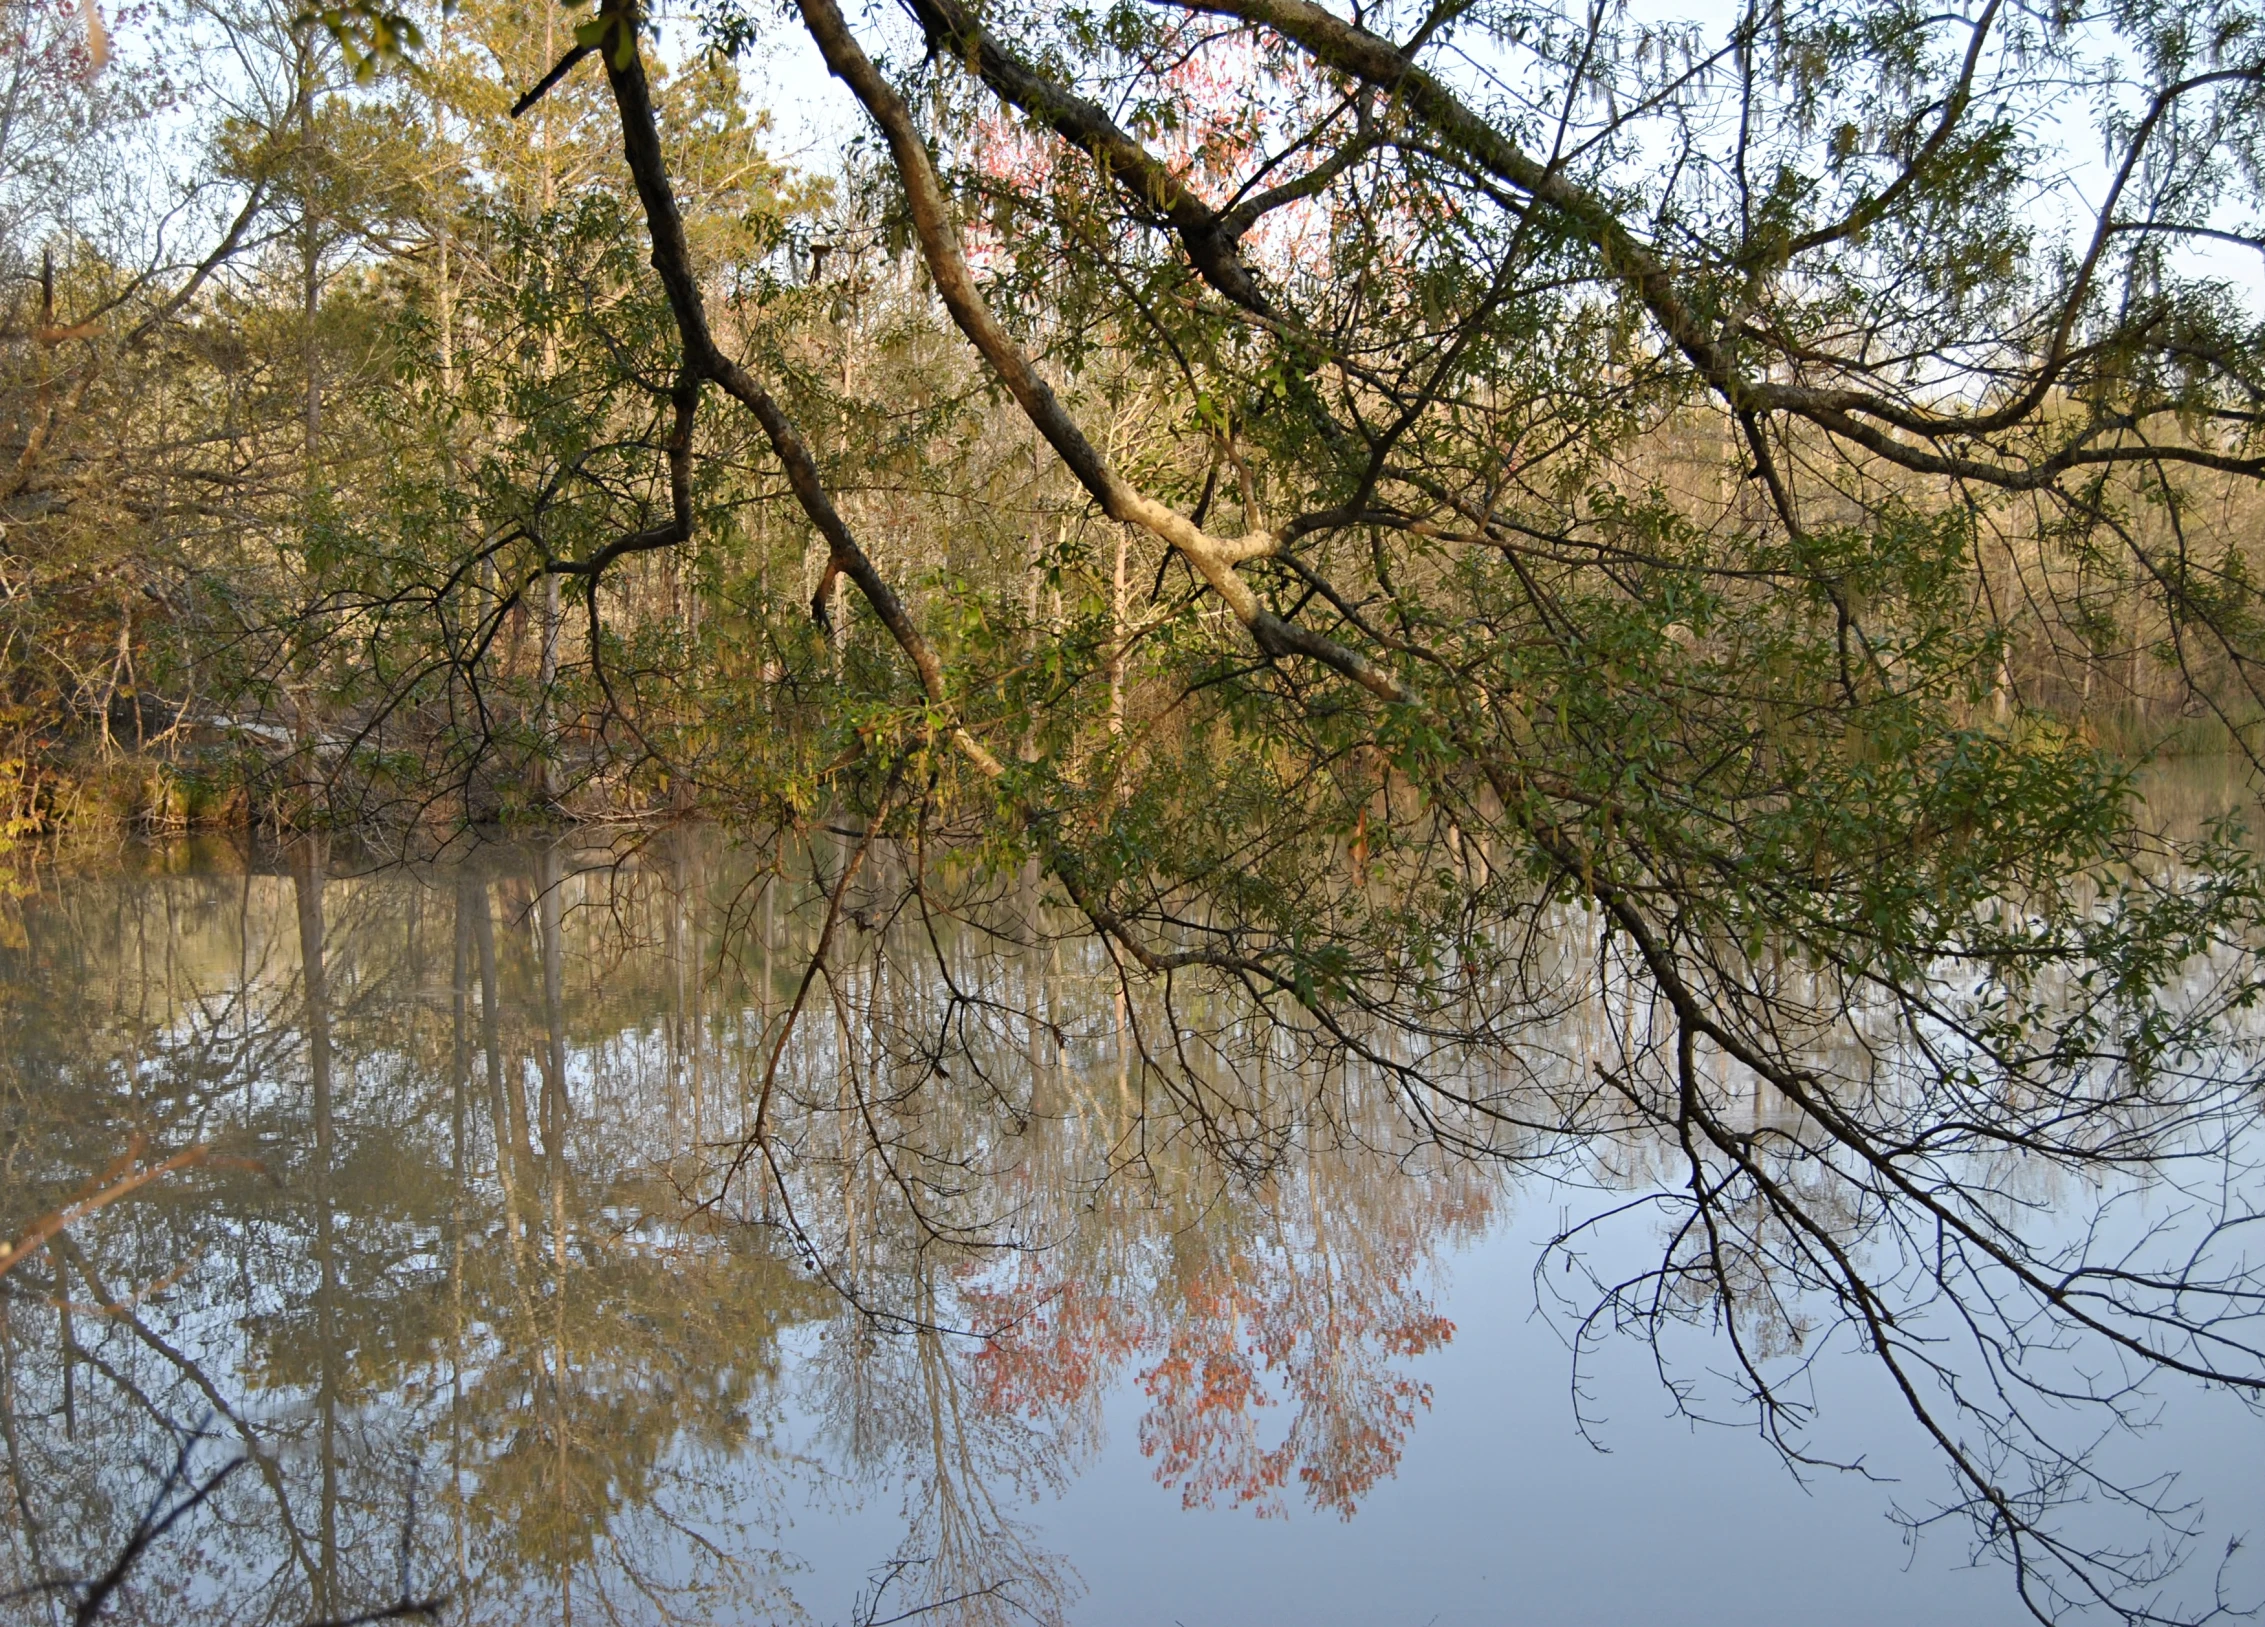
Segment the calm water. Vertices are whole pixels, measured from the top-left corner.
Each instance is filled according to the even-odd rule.
[[[1946,1474],[1862,1355],[1811,1350],[1817,1451],[1868,1472],[1795,1475],[1751,1432],[1676,1418],[1647,1340],[1605,1337],[1576,1377],[1567,1341],[1584,1279],[1656,1262],[1660,1226],[1639,1213],[1587,1240],[1576,1276],[1544,1249],[1565,1225],[1641,1194],[1662,1168],[1642,1147],[1579,1165],[1452,1158],[1413,1135],[1385,1089],[1313,1081],[1217,1000],[1127,997],[1090,941],[896,914],[885,862],[852,892],[828,977],[803,979],[822,922],[809,872],[838,874],[842,844],[787,856],[785,881],[757,885],[763,856],[683,837],[633,856],[494,850],[454,867],[387,867],[310,849],[252,859],[222,845],[149,852],[53,878],[0,925],[0,1236],[81,1191],[126,1150],[207,1147],[212,1157],[83,1220],[1,1282],[2,1592],[102,1571],[149,1500],[183,1430],[208,1428],[191,1473],[247,1460],[132,1571],[115,1620],[293,1622],[442,1594],[449,1622],[1052,1621],[1107,1623],[2003,1622],[2021,1617],[2006,1575],[1950,1523],[1909,1541],[1890,1511],[1925,1512]],[[2225,1540],[2265,1530],[2264,1423],[2222,1394],[2164,1385],[2146,1428],[2100,1448],[2131,1479],[2177,1470],[2204,1532],[2177,1586],[2254,1595],[2265,1575]],[[1573,1001],[1521,1066],[1576,1062],[1616,1017],[1608,991]],[[1705,1389],[1719,1336],[1701,1316],[1674,1335],[1674,1376]],[[53,1591],[0,1604],[7,1620],[68,1621]],[[1173,1035],[1179,1068],[1138,1067],[1137,1040]],[[1003,921],[1043,916],[1010,885],[993,901]],[[744,1152],[758,1118],[771,1131],[772,1167]]]

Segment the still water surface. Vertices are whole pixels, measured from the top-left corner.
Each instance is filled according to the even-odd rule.
[[[1971,1566],[1959,1526],[1908,1539],[1889,1513],[1927,1508],[1944,1475],[1864,1357],[1829,1353],[1813,1367],[1819,1448],[1868,1472],[1795,1475],[1750,1432],[1676,1418],[1644,1340],[1605,1340],[1574,1386],[1567,1290],[1535,1267],[1562,1228],[1659,1178],[1640,1158],[1606,1182],[1452,1158],[1412,1140],[1379,1092],[1272,1116],[1239,1140],[1129,1064],[1126,999],[1089,943],[1039,939],[1021,953],[943,941],[934,922],[878,919],[886,867],[841,937],[837,974],[802,985],[821,919],[810,887],[750,885],[759,858],[682,837],[635,856],[491,850],[455,866],[388,866],[309,848],[253,858],[221,845],[146,851],[48,882],[9,919],[0,958],[0,1227],[11,1233],[135,1144],[214,1155],[81,1222],[0,1284],[6,1592],[104,1568],[190,1427],[212,1433],[191,1465],[246,1462],[138,1566],[112,1620],[294,1622],[443,1594],[448,1622],[1059,1621],[1086,1623],[1997,1623],[2022,1616],[1999,1566]],[[2264,1424],[2222,1395],[2169,1389],[2150,1429],[2106,1444],[2129,1473],[2173,1471],[2204,1504],[2204,1587],[2228,1538],[2265,1532]],[[1637,1266],[1658,1230],[1639,1221],[1596,1238],[1583,1267]],[[0,1604],[6,1620],[68,1621],[53,1591]],[[759,1116],[783,1152],[771,1174],[743,1152]],[[879,951],[894,936],[922,940],[930,972]],[[1568,1009],[1565,1051],[1611,1012]],[[1229,1019],[1192,1008],[1167,1014],[1179,1034]],[[2226,1571],[2235,1594],[2259,1577],[2238,1554]],[[1295,1066],[1261,1087],[1299,1100]],[[1700,1327],[1684,1376],[1709,1367]]]

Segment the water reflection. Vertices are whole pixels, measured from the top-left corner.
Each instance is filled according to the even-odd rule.
[[[847,964],[777,1049],[820,920],[748,885],[748,867],[688,839],[617,869],[546,849],[428,873],[344,863],[313,842],[259,865],[220,850],[138,855],[142,870],[57,885],[23,911],[4,998],[9,1223],[66,1200],[137,1134],[159,1148],[203,1142],[249,1163],[164,1181],[61,1235],[6,1279],[0,1401],[15,1517],[6,1588],[101,1571],[178,1435],[203,1419],[248,1462],[202,1512],[198,1536],[137,1575],[127,1615],[149,1620],[339,1618],[417,1588],[451,1595],[450,1620],[774,1620],[796,1614],[796,1511],[881,1494],[909,1512],[863,1603],[872,1617],[946,1600],[961,1621],[1056,1618],[1079,1584],[1018,1518],[1035,1493],[1062,1487],[1099,1446],[1101,1396],[1129,1370],[1151,1397],[1139,1444],[1184,1500],[1278,1510],[1293,1499],[1347,1514],[1393,1465],[1426,1397],[1408,1359],[1452,1336],[1421,1288],[1433,1252],[1485,1223],[1491,1187],[1471,1165],[1408,1165],[1348,1138],[1249,1179],[1155,1132],[1115,1040],[1127,1016],[1059,944],[990,970],[1015,997],[915,986],[887,954]],[[770,1112],[797,1175],[752,1203],[719,1185],[757,1111]],[[814,1439],[788,1442],[788,1409],[818,1421]],[[781,1338],[809,1331],[789,1374]]]
[[[115,1620],[327,1620],[439,1593],[450,1621],[1056,1620],[1076,1613],[1082,1581],[1029,1515],[1103,1451],[1109,1398],[1137,1391],[1133,1436],[1161,1495],[1191,1509],[1350,1516],[1396,1472],[1431,1399],[1420,1360],[1455,1338],[1431,1290],[1439,1258],[1486,1233],[1504,1199],[1501,1158],[1538,1158],[1611,1058],[1642,1050],[1648,1018],[1623,986],[1592,980],[1569,933],[1551,1027],[1528,1034],[1467,1088],[1488,1110],[1459,1125],[1412,1118],[1388,1054],[1321,1067],[1218,990],[1141,990],[1089,940],[1051,930],[1029,876],[948,913],[853,835],[761,854],[686,835],[618,855],[492,850],[445,869],[377,864],[312,842],[254,862],[223,846],[150,852],[43,888],[0,953],[6,1231],[68,1200],[133,1143],[227,1155],[88,1217],[0,1280],[0,1415],[11,1513],[1,1589],[28,1620],[67,1621],[72,1594],[41,1583],[97,1575],[120,1549],[179,1438],[209,1419],[208,1461],[247,1460],[112,1606]],[[1806,1246],[1759,1213],[1699,1262],[1693,1229],[1625,1273],[1569,1228],[1550,1279],[1577,1335],[1674,1322],[1795,1370],[1818,1355],[1813,1319],[1773,1251]],[[856,1598],[810,1597],[797,1528],[814,1512],[862,1506],[899,1514]],[[1675,1147],[1627,1136],[1579,1150],[1603,1212],[1636,1212],[1679,1179]],[[1714,1059],[1709,1089],[1757,1137],[1795,1117]],[[1825,1171],[1807,1170],[1820,1238],[1863,1231]],[[1501,1080],[1557,1102],[1553,1116],[1504,1113]],[[2006,1176],[2006,1205],[2054,1201]]]

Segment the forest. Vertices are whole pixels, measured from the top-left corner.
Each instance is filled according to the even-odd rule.
[[[1739,1410],[1806,1473],[1798,1352],[1825,1322],[1880,1364],[1950,1479],[1940,1509],[2006,1562],[2031,1613],[2208,1620],[2161,1603],[2179,1511],[2068,1443],[2159,1378],[2265,1399],[2265,1289],[2251,1251],[2265,872],[2247,823],[2265,753],[2265,13],[2255,1],[1723,0],[1684,13],[1601,0],[1457,0],[1338,9],[1310,0],[596,2],[0,1],[0,778],[19,914],[73,852],[202,832],[289,859],[318,967],[329,856],[413,866],[527,839],[636,859],[704,831],[741,845],[764,911],[764,1021],[727,1151],[687,1192],[770,1216],[811,1178],[808,1030],[868,958],[910,954],[945,991],[839,1111],[909,1236],[974,1247],[991,1224],[960,1213],[980,1131],[909,1128],[939,1102],[1025,1130],[1037,1090],[967,1060],[1008,1009],[965,944],[1069,943],[1107,994],[1142,1151],[1183,1136],[1250,1181],[1326,1143],[1511,1167],[1646,1145],[1667,1245],[1642,1273],[1595,1280],[1582,1335],[1714,1319]],[[2185,1227],[2069,1238],[2031,1225],[2016,1168],[2173,1182]],[[2160,1523],[2167,1548],[2094,1542],[2063,1518],[2096,1497]],[[2192,810],[2159,787],[2203,759],[2237,790]],[[1620,1004],[1573,1066],[1534,1038]],[[755,945],[753,904],[724,907],[716,963]],[[1959,1369],[1914,1305],[1938,1307],[1977,1365]]]
[[[1997,753],[2014,779],[2096,752],[2102,771],[2256,740],[2256,67],[2245,13],[1932,20],[1881,5],[1692,25],[1482,9],[1432,14],[1405,52],[1306,12],[1065,13],[1047,22],[916,6],[872,45],[811,33],[848,97],[798,161],[775,156],[761,75],[821,71],[793,16],[644,17],[468,6],[429,16],[204,7],[120,14],[46,0],[12,11],[4,123],[7,770],[24,827],[448,828],[686,817],[793,823],[837,801],[870,804],[906,751],[941,752],[940,817],[1232,825],[1237,803],[1296,784],[1300,828],[1383,852],[1360,813],[1394,774],[1463,808],[1462,829],[1563,827],[1556,857],[1626,844],[1658,808],[1592,830],[1616,780],[1671,778],[1733,828],[1846,783],[1819,743]],[[2047,121],[2072,82],[2097,114],[2083,139]]]

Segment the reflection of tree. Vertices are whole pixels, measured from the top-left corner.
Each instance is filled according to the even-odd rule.
[[[859,1608],[983,1621],[1059,1616],[1079,1587],[1014,1506],[1063,1483],[1099,1445],[1101,1399],[1117,1384],[1151,1384],[1150,1440],[1163,1477],[1189,1495],[1249,1478],[1263,1459],[1323,1506],[1349,1508],[1392,1464],[1423,1393],[1400,1364],[1444,1335],[1418,1288],[1433,1243],[1484,1209],[1468,1174],[1401,1187],[1351,1151],[1313,1154],[1296,1180],[1220,1183],[1195,1144],[1089,1205],[1133,1106],[1117,1065],[1062,1042],[1089,989],[1059,950],[1015,966],[997,999],[954,1015],[916,968],[873,956],[844,964],[789,1053],[780,1123],[811,1160],[775,1215],[851,1301],[797,1277],[725,1208],[690,1210],[686,1199],[746,1111],[781,1009],[812,923],[796,909],[777,914],[777,957],[725,953],[722,915],[702,900],[739,884],[689,843],[629,872],[574,873],[558,854],[459,869],[434,886],[403,872],[361,874],[310,845],[289,855],[284,875],[110,883],[110,937],[35,909],[34,940],[99,967],[87,989],[131,990],[144,1075],[197,1072],[203,1094],[171,1093],[171,1120],[260,1150],[273,1180],[233,1173],[88,1230],[78,1287],[40,1292],[87,1315],[186,1264],[166,1296],[101,1315],[69,1365],[10,1331],[11,1368],[44,1393],[70,1373],[81,1438],[101,1441],[83,1487],[110,1497],[165,1434],[211,1409],[251,1462],[213,1501],[203,1595],[219,1599],[257,1577],[273,1610],[342,1610],[392,1593],[395,1536],[417,1486],[420,1554],[479,1620],[594,1609],[632,1619],[792,1611],[768,1511],[855,1494],[897,1501],[905,1523]],[[28,1045],[17,1069],[55,1126],[16,1141],[71,1172],[109,1142],[61,1134],[88,1077]],[[815,1318],[824,1325],[795,1381],[843,1474],[779,1454],[780,1335]],[[114,928],[139,913],[194,920],[173,967],[142,971]],[[1174,1378],[1189,1361],[1239,1363],[1252,1379],[1238,1418]],[[970,1070],[927,1078],[899,1047],[942,1013]],[[57,1032],[92,1033],[101,1023],[43,976]],[[1251,1455],[1261,1401],[1279,1393],[1288,1435]],[[1000,1089],[1017,1093],[1024,1134],[996,1136]],[[1034,1247],[997,1251],[986,1228],[1005,1213]],[[90,1555],[124,1503],[84,1525]]]
[[[1350,1517],[1360,1496],[1394,1469],[1417,1408],[1428,1405],[1430,1389],[1393,1365],[1394,1358],[1413,1357],[1452,1337],[1453,1326],[1435,1314],[1407,1280],[1416,1261],[1402,1258],[1397,1271],[1345,1271],[1317,1246],[1314,1257],[1280,1267],[1236,1259],[1206,1259],[1188,1280],[1166,1350],[1141,1377],[1155,1405],[1142,1426],[1142,1447],[1158,1459],[1157,1477],[1180,1485],[1190,1506],[1221,1496],[1271,1509],[1292,1472],[1313,1503]],[[1254,1410],[1268,1403],[1264,1377],[1275,1372],[1295,1407],[1283,1439],[1271,1449],[1260,1446]]]
[[[683,1225],[675,1191],[628,1164],[579,1180],[557,1067],[540,1164],[506,1106],[523,1058],[561,1060],[574,1045],[557,915],[535,914],[554,947],[546,956],[524,909],[500,932],[488,882],[468,874],[439,894],[401,878],[333,877],[318,850],[293,854],[288,885],[113,885],[107,938],[39,910],[18,985],[38,990],[53,1043],[12,1051],[10,1157],[46,1159],[59,1183],[110,1142],[99,1045],[129,989],[137,1114],[260,1150],[275,1180],[241,1176],[153,1199],[56,1242],[53,1271],[27,1266],[0,1331],[18,1574],[86,1573],[139,1495],[138,1468],[159,1442],[210,1409],[251,1461],[201,1513],[192,1598],[232,1618],[249,1609],[331,1615],[392,1594],[395,1540],[407,1508],[448,1523],[445,1562],[475,1618],[524,1619],[574,1595],[626,1616],[721,1619],[719,1600],[760,1612],[777,1556],[728,1534],[776,1506],[754,1435],[776,1377],[775,1335],[824,1303],[738,1233]],[[156,915],[176,950],[152,962],[120,953],[116,921]],[[152,1569],[135,1594],[152,1619],[184,1619],[181,1595]],[[76,1333],[39,1340],[24,1319],[45,1301]],[[203,979],[250,965],[262,974],[217,1003]],[[57,1487],[76,1487],[77,1517],[49,1518]],[[470,1111],[477,1058],[495,1117]],[[556,997],[512,1003],[514,978]],[[434,1456],[448,1462],[444,1494],[430,1494]],[[244,906],[233,921],[209,905],[232,893]],[[52,975],[93,962],[93,980]]]
[[[671,1537],[683,1537],[697,1552],[708,1539],[663,1513],[655,1530],[637,1530],[635,1512],[665,1510],[690,1461],[722,1465],[749,1450],[759,1396],[776,1381],[775,1339],[782,1326],[813,1309],[813,1297],[770,1260],[722,1250],[675,1259],[617,1247],[581,1264],[540,1306],[541,1324],[530,1328],[510,1320],[490,1330],[502,1348],[465,1388],[455,1426],[477,1444],[465,1460],[469,1524],[484,1546],[483,1587],[536,1584],[581,1574],[600,1597],[641,1590],[681,1594],[689,1611],[728,1582],[741,1593],[760,1579],[717,1549],[722,1571],[693,1581],[669,1578]]]
[[[852,1317],[835,1322],[804,1378],[805,1391],[825,1425],[828,1439],[854,1474],[898,1500],[906,1528],[882,1572],[903,1608],[923,1609],[969,1625],[1055,1619],[1079,1590],[1073,1574],[1007,1506],[1062,1485],[1071,1467],[1058,1434],[1041,1423],[989,1408],[971,1363],[972,1342],[941,1333],[933,1321],[892,1336],[879,1336]],[[932,1314],[940,1309],[938,1287],[922,1273],[909,1284],[915,1303]],[[868,1603],[872,1614],[890,1616],[879,1593]]]
[[[1609,1331],[1712,1340],[1786,1452],[1821,1461],[1797,1379],[1853,1321],[2009,1466],[2058,1480],[1994,1486],[2035,1529],[2091,1472],[2081,1454],[2052,1458],[2031,1382],[2054,1372],[2009,1344],[1961,1367],[1944,1320],[2020,1279],[1965,1232],[1917,1233],[1912,1206],[1948,1205],[1984,1238],[2009,1238],[2063,1198],[2017,1150],[1900,1149],[1936,1183],[1904,1194],[1785,1092],[1695,1052],[1593,960],[1556,967],[1553,1023],[1486,1055],[1364,1038],[1358,1065],[1211,982],[1128,989],[1092,942],[1050,935],[1034,889],[923,877],[907,855],[841,835],[755,876],[688,840],[606,869],[500,853],[435,877],[300,848],[273,874],[89,881],[26,911],[27,947],[6,952],[2,1225],[75,1189],[133,1132],[255,1155],[267,1174],[212,1168],[103,1212],[0,1281],[0,1431],[11,1576],[85,1574],[131,1520],[152,1462],[203,1416],[248,1462],[203,1511],[194,1559],[152,1576],[136,1606],[150,1619],[349,1610],[397,1594],[396,1541],[414,1502],[414,1559],[480,1622],[585,1617],[701,1621],[857,1610],[983,1623],[1064,1614],[1080,1584],[1019,1508],[1063,1486],[1101,1446],[1105,1399],[1132,1390],[1155,1477],[1187,1505],[1350,1514],[1394,1471],[1429,1399],[1416,1360],[1453,1335],[1428,1298],[1441,1252],[1489,1224],[1503,1154],[1594,1183],[1600,1219],[1667,1220],[1666,1246],[1616,1277],[1571,1227],[1547,1281],[1574,1308],[1581,1361]],[[794,1598],[784,1512],[862,1499],[897,1505],[903,1522],[860,1601]],[[2125,1316],[2158,1279],[2084,1274],[2120,1221],[2098,1189],[2070,1235],[2068,1301]],[[2064,1394],[2127,1412],[2143,1392],[2084,1370],[2067,1347]],[[1454,1062],[1463,1117],[1423,1119],[1409,1080],[1445,1078]],[[2244,1279],[2223,1233],[2192,1271],[2230,1295]],[[1902,1111],[1882,1040],[1866,1111]],[[2035,1124],[2054,1104],[2007,1099],[1999,1122]],[[782,1433],[807,1413],[821,1436],[802,1453]]]
[[[1295,1129],[1309,1086],[1295,1066],[1243,1078],[1224,1068],[1201,1082],[1202,1097],[1276,1148],[1263,1181],[1221,1164],[1208,1137],[1171,1134],[1171,1114],[1141,1105],[1124,1067],[1132,1042],[1095,951],[1018,933],[1026,949],[906,898],[899,856],[874,851],[862,869],[832,860],[819,873],[833,913],[857,921],[860,936],[819,965],[824,1015],[777,1036],[783,1066],[758,1059],[780,1102],[756,1202],[774,1201],[809,1256],[882,1327],[905,1330],[859,1364],[855,1406],[846,1375],[828,1395],[847,1441],[878,1428],[870,1365],[934,1343],[938,1326],[987,1333],[939,1378],[888,1386],[888,1395],[948,1394],[955,1409],[980,1408],[990,1459],[958,1479],[1046,1487],[1099,1441],[1101,1399],[1120,1382],[1143,1385],[1150,1401],[1138,1435],[1164,1481],[1192,1505],[1221,1501],[1279,1512],[1286,1489],[1345,1515],[1393,1468],[1428,1391],[1405,1364],[1452,1335],[1422,1291],[1437,1248],[1484,1223],[1492,1181],[1482,1169],[1450,1159],[1406,1167],[1375,1151],[1398,1138],[1388,1098],[1368,1097],[1343,1124]],[[984,1585],[986,1574],[966,1567],[922,1584],[939,1600]],[[996,901],[1011,919],[1031,920],[1034,897],[1015,891]],[[917,1418],[878,1429],[884,1440],[923,1439]],[[963,1506],[956,1492],[923,1489],[942,1519]],[[937,1255],[957,1263],[942,1280],[926,1262]],[[1156,1135],[1129,1168],[1124,1147]]]
[[[1383,1186],[1367,1159],[1316,1156],[1304,1162],[1303,1181],[1284,1181],[1235,1215],[1222,1197],[1201,1222],[1173,1232],[1152,1281],[1121,1280],[1102,1286],[1057,1274],[1062,1263],[1041,1252],[1005,1288],[971,1288],[966,1297],[979,1325],[1001,1329],[975,1359],[988,1406],[1065,1422],[1129,1365],[1150,1401],[1138,1432],[1159,1480],[1179,1489],[1185,1506],[1250,1505],[1262,1514],[1282,1512],[1281,1493],[1293,1483],[1312,1504],[1349,1517],[1373,1484],[1390,1475],[1429,1389],[1399,1365],[1452,1338],[1453,1327],[1431,1309],[1420,1280],[1441,1237],[1453,1235],[1453,1186]],[[1363,1189],[1390,1193],[1392,1213],[1357,1201]],[[1279,1432],[1267,1429],[1268,1411],[1286,1413]]]
[[[2109,1475],[2099,1440],[2140,1417],[2166,1375],[2265,1395],[2256,1269],[2239,1245],[2256,1226],[2246,953],[2207,924],[2209,889],[2245,886],[2239,854],[2214,878],[2127,877],[2097,911],[1977,925],[2098,948],[2096,975],[2033,979],[2017,971],[1876,984],[1864,969],[1699,933],[1648,940],[1621,916],[1544,902],[1516,942],[1475,934],[1423,975],[1346,986],[1335,1003],[1281,985],[1261,960],[1127,963],[1078,916],[1052,921],[1029,871],[1002,878],[865,831],[854,863],[814,866],[827,919],[855,921],[859,933],[787,933],[791,976],[822,992],[833,1021],[786,1025],[759,1077],[782,1109],[720,1167],[721,1190],[787,1229],[820,1270],[885,1324],[922,1322],[875,1253],[1028,1248],[1049,1264],[1008,1289],[979,1269],[953,1324],[1005,1330],[991,1388],[1067,1423],[1081,1373],[1122,1352],[1140,1355],[1154,1404],[1142,1439],[1186,1497],[1276,1508],[1293,1477],[1323,1506],[1350,1506],[1390,1467],[1422,1394],[1372,1353],[1424,1348],[1441,1333],[1403,1289],[1423,1251],[1346,1270],[1346,1239],[1426,1206],[1412,1169],[1529,1167],[1599,1199],[1550,1254],[1549,1292],[1573,1313],[1579,1398],[1596,1339],[1620,1331],[1651,1341],[1676,1404],[1701,1417],[1743,1412],[1797,1469],[1864,1456],[1825,1449],[1803,1379],[1824,1352],[1856,1349],[1876,1363],[1953,1476],[1950,1497],[1914,1518],[1964,1517],[2037,1614],[2089,1606],[2152,1621],[2192,1530],[2158,1484]],[[1593,1239],[1624,1214],[1667,1219],[1665,1248],[1624,1279],[1591,1265]],[[1385,1196],[1339,1198],[1354,1228],[1299,1195],[1339,1155],[1370,1168]],[[2082,1537],[2085,1504],[2134,1512],[2157,1536],[2129,1550]],[[2137,989],[2099,969],[2164,929],[2164,982]],[[1178,1295],[1158,1293],[1122,1244],[1127,1237],[1173,1238]],[[1685,1329],[1713,1341],[1692,1365],[1729,1364],[1726,1387],[1680,1369]],[[2179,1213],[2153,1224],[2125,1217],[2155,1182]],[[2084,1200],[2065,1214],[2034,1194],[2053,1182]],[[1447,832],[1444,861],[1493,875]],[[2200,899],[2182,936],[2179,886]]]

